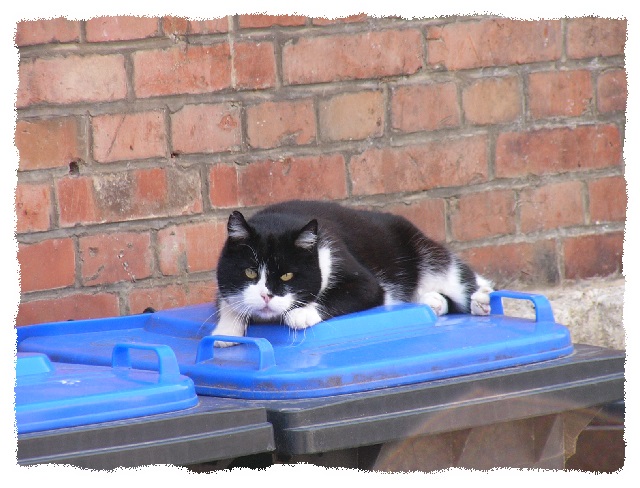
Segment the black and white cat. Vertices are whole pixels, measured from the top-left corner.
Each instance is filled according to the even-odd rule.
[[[283,322],[294,329],[304,329],[331,317],[367,309],[375,306],[400,302],[415,302],[429,305],[437,315],[453,312],[486,315],[490,312],[489,297],[493,285],[444,247],[428,238],[405,218],[393,214],[353,209],[334,203],[311,201],[288,201],[269,206],[246,220],[240,212],[233,212],[228,221],[228,238],[222,250],[217,269],[218,295],[217,300],[218,322],[213,335],[244,336],[248,322]],[[228,346],[234,343],[217,341],[216,346]]]

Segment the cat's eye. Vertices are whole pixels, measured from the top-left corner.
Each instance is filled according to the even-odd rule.
[[[293,277],[293,273],[289,272],[284,274],[279,278],[283,281],[288,281],[292,279]]]
[[[251,268],[246,268],[244,271],[245,274],[247,278],[252,279],[258,278],[257,277],[258,275],[256,270]]]

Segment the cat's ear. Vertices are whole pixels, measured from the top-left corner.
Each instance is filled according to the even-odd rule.
[[[313,219],[307,224],[302,228],[297,237],[294,244],[298,247],[308,250],[312,249],[316,245],[318,238],[318,223],[316,219]]]
[[[239,211],[235,211],[230,215],[227,226],[228,233],[228,237],[232,240],[238,241],[247,239],[250,235],[250,228],[245,219],[243,215]]]

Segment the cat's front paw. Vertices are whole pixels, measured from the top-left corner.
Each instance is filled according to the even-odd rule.
[[[470,309],[472,315],[489,315],[491,311],[490,304],[490,293],[494,290],[487,286],[481,286],[476,292],[471,295]]]
[[[293,309],[287,312],[284,317],[285,324],[294,329],[304,329],[319,323],[322,319],[315,305],[311,304],[306,306]]]
[[[223,348],[224,348],[237,345],[238,343],[233,342],[219,341],[215,341],[214,343],[214,347]]]
[[[419,299],[419,303],[425,304],[429,306],[434,312],[437,316],[444,315],[448,313],[448,304],[445,297],[439,293],[435,292],[425,292],[420,295]]]

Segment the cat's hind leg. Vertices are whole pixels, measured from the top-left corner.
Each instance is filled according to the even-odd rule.
[[[472,315],[489,315],[491,310],[490,305],[490,294],[493,290],[491,283],[479,276],[475,276],[478,283],[478,289],[470,296],[470,311]]]

